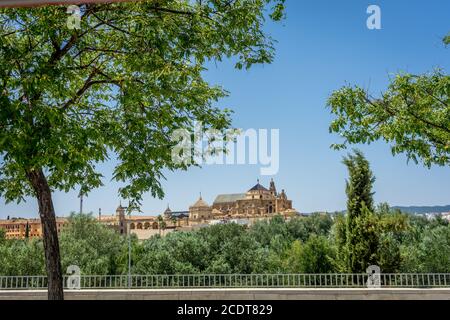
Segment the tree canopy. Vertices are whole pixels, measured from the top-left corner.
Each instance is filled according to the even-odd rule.
[[[330,132],[337,133],[344,139],[344,143],[334,144],[334,149],[344,148],[347,144],[370,143],[377,140],[383,140],[391,144],[391,149],[393,154],[405,153],[409,159],[429,167],[434,164],[443,166],[450,165],[450,76],[442,70],[438,69],[432,72],[418,75],[407,73],[401,73],[392,78],[386,91],[377,96],[373,96],[365,89],[359,86],[347,85],[333,92],[327,101],[331,111],[336,117],[330,125]],[[446,44],[450,43],[450,39],[448,35],[443,39]]]
[[[53,6],[30,9],[0,9],[0,16],[0,128],[0,151],[2,158],[0,170],[0,194],[8,200],[16,200],[32,194],[24,168],[44,168],[51,188],[66,191],[79,185],[83,194],[101,184],[101,177],[96,168],[97,163],[113,158],[119,160],[114,172],[114,179],[130,183],[121,190],[121,197],[139,200],[141,192],[150,190],[154,196],[162,196],[163,192],[159,183],[163,168],[178,169],[180,165],[172,163],[170,153],[170,132],[181,127],[191,128],[194,120],[200,121],[206,126],[222,129],[230,125],[229,110],[216,108],[213,104],[227,93],[224,89],[209,84],[203,79],[204,61],[236,56],[236,68],[247,68],[256,63],[270,63],[273,57],[273,40],[263,32],[262,25],[268,16],[279,21],[283,14],[283,1],[259,1],[152,1],[112,4],[89,4],[81,6],[81,28],[73,30],[65,26],[68,17],[65,7]]]
[[[131,240],[132,274],[180,274],[277,273],[331,273],[352,271],[341,267],[347,263],[346,257],[342,255],[342,244],[335,230],[347,226],[340,213],[333,219],[328,215],[315,215],[293,218],[289,222],[278,218],[273,222],[259,221],[248,229],[233,223],[211,226],[194,231],[184,232],[172,232],[163,237],[156,235],[144,241],[139,241],[133,236]],[[450,272],[450,227],[447,221],[440,219],[429,220],[425,217],[399,213],[385,206],[376,208],[369,218],[360,220],[359,235],[363,236],[355,247],[349,248],[371,259],[369,262],[380,266],[383,273],[406,272]],[[126,238],[102,224],[91,216],[75,214],[70,217],[70,225],[61,232],[61,253],[63,269],[73,264],[80,266],[83,275],[125,275],[128,271],[128,246]],[[0,275],[42,275],[45,270],[43,255],[43,247],[41,239],[17,240],[0,240]],[[315,224],[318,220],[331,221],[330,227],[317,232],[304,226]],[[365,269],[353,271],[365,273]]]

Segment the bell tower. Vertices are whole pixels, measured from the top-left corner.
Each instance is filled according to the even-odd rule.
[[[121,205],[123,204],[120,203],[116,210],[116,218],[118,221],[118,227],[120,234],[125,234],[127,233],[127,229],[125,215],[125,210],[126,208]]]
[[[270,189],[269,187],[270,192],[273,196],[277,196],[277,193],[274,181],[273,182],[273,177],[270,182]]]

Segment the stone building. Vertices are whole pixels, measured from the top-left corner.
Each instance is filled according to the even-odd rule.
[[[117,207],[115,215],[103,215],[102,216],[100,212],[98,218],[99,222],[105,225],[114,229],[121,234],[126,234],[135,230],[142,230],[159,229],[159,223],[157,217],[153,216],[129,215],[126,214],[126,207],[123,207],[121,204]]]
[[[145,239],[156,234],[163,235],[176,230],[183,230],[220,221],[241,221],[238,219],[256,220],[265,219],[277,214],[288,216],[298,214],[292,207],[292,201],[288,199],[284,189],[278,194],[274,181],[270,181],[269,190],[260,184],[258,179],[257,184],[244,193],[230,194],[221,194],[217,196],[211,206],[201,196],[193,205],[189,207],[189,211],[172,211],[169,207],[159,216],[130,215],[126,213],[127,208],[120,204],[117,208],[115,214],[103,215],[99,210],[98,221],[102,224],[111,228],[124,235],[131,233],[137,235],[139,239]],[[12,219],[10,220],[0,220],[0,228],[6,230],[6,237],[10,239],[14,238],[37,237],[42,237],[42,227],[39,219]],[[57,218],[58,234],[69,221],[65,218]]]
[[[173,211],[168,207],[160,216],[138,215],[130,215],[126,214],[126,207],[123,207],[120,203],[114,215],[102,215],[99,213],[98,219],[100,223],[112,228],[121,234],[125,235],[129,233],[137,235],[139,239],[146,239],[156,234],[164,235],[175,230],[177,228],[185,226],[189,224],[189,211]]]
[[[115,214],[104,215],[99,210],[97,221],[102,224],[114,230],[123,235],[130,233],[136,234],[139,239],[145,239],[155,234],[161,234],[161,228],[164,234],[174,230],[177,227],[182,227],[188,223],[188,211],[173,212],[168,208],[160,219],[156,216],[134,215],[128,215],[125,207],[120,204],[117,208]],[[42,238],[42,226],[39,219],[12,218],[13,219],[0,220],[0,229],[5,230],[5,239],[23,239],[27,237],[32,238]],[[68,218],[63,218],[57,217],[57,230],[59,235],[61,230],[69,224]]]
[[[272,178],[268,189],[261,185],[258,180],[256,185],[249,189],[246,193],[226,194],[221,194],[216,197],[211,207],[201,198],[193,205],[189,209],[189,218],[193,221],[199,220],[218,219],[229,217],[263,217],[278,214],[294,213],[295,211],[292,207],[292,201],[288,199],[284,190],[278,193],[274,182]]]
[[[189,218],[192,220],[205,220],[212,219],[212,210],[210,206],[203,200],[201,194],[200,197],[197,201],[196,203],[189,207]]]
[[[42,225],[39,219],[33,219],[15,218],[9,219],[4,220],[0,220],[0,229],[4,230],[6,239],[14,239],[37,238],[41,238],[43,234],[43,230]],[[58,217],[56,220],[57,231],[59,235],[61,231],[67,224],[67,219]]]

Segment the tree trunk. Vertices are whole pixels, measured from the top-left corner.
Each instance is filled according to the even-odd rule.
[[[64,300],[63,281],[60,258],[60,254],[56,218],[52,200],[52,195],[45,176],[41,168],[37,169],[27,170],[27,176],[35,192],[38,201],[40,218],[43,230],[43,240],[48,282],[48,300]]]

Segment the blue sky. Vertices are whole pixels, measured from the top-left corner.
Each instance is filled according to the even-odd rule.
[[[375,94],[386,88],[389,76],[399,71],[422,73],[441,66],[448,73],[450,49],[443,46],[441,40],[450,29],[450,1],[305,1],[287,0],[287,19],[280,24],[267,23],[266,31],[277,40],[275,61],[270,65],[256,66],[248,71],[236,71],[230,61],[209,65],[205,76],[211,83],[221,85],[230,92],[230,96],[218,104],[224,107],[231,107],[234,111],[234,126],[241,128],[276,128],[280,130],[280,168],[278,174],[273,177],[279,189],[284,188],[297,210],[304,212],[320,210],[339,210],[345,208],[345,181],[347,173],[341,160],[346,151],[339,152],[329,149],[330,144],[339,141],[338,137],[328,133],[328,126],[332,118],[326,106],[327,96],[345,84],[358,84],[369,88]],[[404,156],[392,156],[388,145],[382,142],[360,147],[365,153],[377,178],[374,188],[376,202],[387,202],[393,205],[439,205],[450,204],[450,171],[448,167],[434,167],[430,169],[406,161]],[[162,182],[167,196],[162,200],[152,198],[150,194],[145,195],[142,209],[145,214],[156,215],[161,213],[169,203],[173,210],[184,210],[197,200],[200,191],[209,204],[218,193],[243,193],[256,183],[257,177],[267,186],[271,177],[259,177],[259,165],[217,165],[191,169],[187,172],[167,173],[167,180]],[[94,191],[84,201],[85,211],[113,213],[119,202],[117,195],[118,184],[109,182],[113,162],[100,167],[105,176],[105,186]],[[37,216],[37,205],[33,198],[24,204],[7,204],[0,200],[0,219],[9,216]],[[79,202],[76,191],[68,193],[54,193],[56,213],[61,216],[78,210]],[[382,30],[366,29],[367,8],[371,3],[381,7]]]

